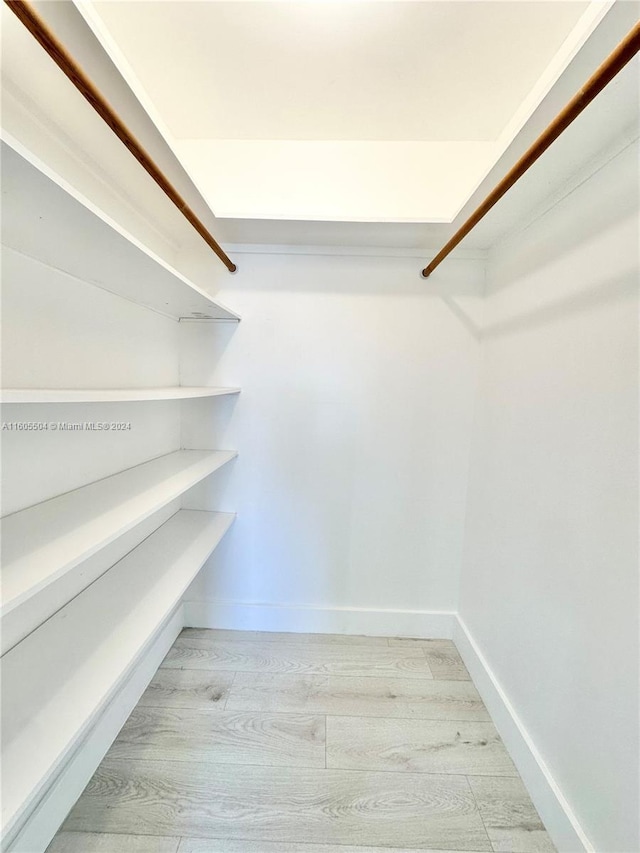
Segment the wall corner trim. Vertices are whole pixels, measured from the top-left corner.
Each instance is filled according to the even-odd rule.
[[[460,615],[456,614],[453,632],[453,639],[486,706],[553,841],[561,853],[596,853],[596,849],[585,833],[529,733],[469,629]]]

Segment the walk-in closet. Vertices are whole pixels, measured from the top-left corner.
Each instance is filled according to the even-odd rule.
[[[622,0],[7,0],[2,3],[2,349],[1,850],[13,853],[639,853],[640,835],[638,451],[640,2]]]

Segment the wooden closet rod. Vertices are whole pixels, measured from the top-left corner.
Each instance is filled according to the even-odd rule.
[[[638,23],[608,57],[580,90],[550,124],[493,190],[426,267],[422,271],[422,276],[427,278],[460,242],[537,160],[562,133],[639,51],[640,47],[640,23]]]
[[[110,105],[28,3],[21,0],[5,0],[6,4],[44,49],[62,71],[121,141],[192,226],[216,254],[230,272],[236,272],[236,267],[208,230],[165,176],[146,151],[118,116]]]

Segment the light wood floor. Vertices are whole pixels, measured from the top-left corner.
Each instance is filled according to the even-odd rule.
[[[187,629],[181,635],[50,847],[48,853],[340,853],[378,853],[449,850],[504,853],[544,853],[555,850],[452,642],[320,635],[273,634]]]

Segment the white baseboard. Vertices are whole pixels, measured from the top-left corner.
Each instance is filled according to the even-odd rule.
[[[595,849],[584,832],[522,721],[518,716],[506,693],[488,663],[480,648],[459,614],[455,621],[453,639],[488,710],[554,843],[561,853],[594,853]]]
[[[184,603],[185,611],[185,626],[189,627],[312,633],[337,633],[376,636],[402,636],[451,639],[456,617],[454,612],[438,611],[344,608],[327,608],[298,605],[276,605],[260,603],[245,603],[229,601],[189,601]]]
[[[184,614],[181,604],[155,636],[130,675],[117,693],[106,706],[94,726],[43,796],[9,847],[10,853],[43,853],[97,768],[183,627]]]

